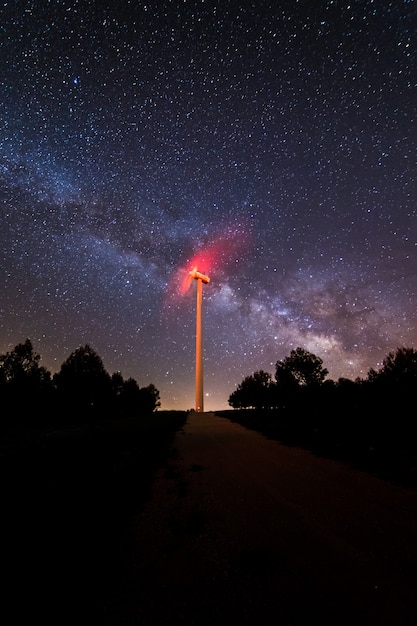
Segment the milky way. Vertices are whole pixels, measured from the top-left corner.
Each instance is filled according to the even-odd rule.
[[[322,358],[331,378],[364,376],[396,347],[416,345],[417,237],[417,42],[417,9],[415,1],[284,0],[280,2],[206,1],[105,2],[16,0],[2,3],[0,27],[2,49],[1,76],[0,354],[29,337],[46,367],[55,372],[71,351],[88,342],[99,352],[107,370],[136,378],[141,386],[153,382],[160,391],[163,408],[191,408],[194,403],[194,346],[195,284],[184,290],[184,279],[197,258],[212,280],[204,289],[206,410],[227,407],[227,398],[243,377],[261,368],[274,374],[276,361],[300,345]]]

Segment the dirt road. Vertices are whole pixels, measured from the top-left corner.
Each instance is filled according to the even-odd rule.
[[[188,423],[175,439],[176,456],[158,474],[152,498],[143,513],[133,519],[125,553],[126,572],[118,605],[110,608],[108,616],[112,623],[206,625],[219,624],[330,625],[416,626],[417,622],[417,494],[395,486],[331,461],[317,458],[304,450],[288,448],[213,414],[190,414]]]

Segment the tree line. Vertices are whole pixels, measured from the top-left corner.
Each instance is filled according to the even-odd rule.
[[[417,484],[417,426],[416,403],[417,377],[417,350],[411,347],[401,347],[385,356],[380,369],[370,369],[365,378],[329,380],[322,359],[304,349],[299,347],[282,360],[277,361],[274,378],[267,372],[260,370],[245,378],[229,396],[229,405],[234,408],[247,410],[238,420],[275,437],[297,445],[305,445],[318,451],[357,461],[361,465],[383,470],[391,476],[407,474],[407,480]]]
[[[320,397],[324,398],[327,394],[331,394],[336,390],[344,390],[348,388],[352,393],[354,389],[365,389],[370,392],[374,392],[379,396],[394,395],[396,399],[408,397],[410,393],[416,390],[417,380],[417,349],[402,347],[388,354],[379,370],[370,369],[365,379],[357,378],[353,381],[346,378],[340,378],[336,381],[330,380],[325,380],[329,371],[323,367],[323,362],[321,358],[302,348],[298,347],[282,360],[277,361],[274,381],[271,375],[263,370],[259,370],[244,378],[237,388],[229,397],[229,405],[235,408],[253,408],[257,409],[278,408],[283,408],[298,400],[312,391],[321,392]]]
[[[323,362],[320,358],[304,349],[299,347],[283,360],[276,363],[275,382],[269,373],[263,370],[259,370],[244,378],[237,388],[229,397],[229,405],[235,408],[254,408],[258,409],[275,408],[282,408],[288,401],[301,393],[304,388],[316,388],[322,384],[328,373],[327,369],[323,368]]]
[[[102,359],[89,344],[80,347],[73,351],[62,364],[59,371],[53,374],[40,364],[40,355],[35,352],[31,340],[27,340],[15,346],[10,352],[0,355],[0,407],[3,413],[3,424],[24,424],[36,426],[52,422],[78,423],[110,417],[152,413],[160,407],[159,392],[153,384],[141,388],[134,378],[124,379],[120,371],[110,375],[105,369]]]

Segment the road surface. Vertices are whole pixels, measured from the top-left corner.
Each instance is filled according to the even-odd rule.
[[[265,624],[292,626],[318,625],[417,626],[417,494],[329,460],[321,459],[304,450],[286,447],[214,414],[192,414],[174,442],[176,454],[159,473],[155,482],[152,499],[141,514],[132,519],[125,557],[128,566],[117,606],[109,608],[109,622],[158,626],[162,624],[200,625]]]

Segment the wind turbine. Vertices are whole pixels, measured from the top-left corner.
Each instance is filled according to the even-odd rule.
[[[195,407],[196,412],[204,412],[203,384],[203,357],[202,334],[202,293],[203,283],[207,285],[210,281],[209,277],[199,272],[194,268],[189,274],[191,278],[197,280],[196,323],[196,374]]]

